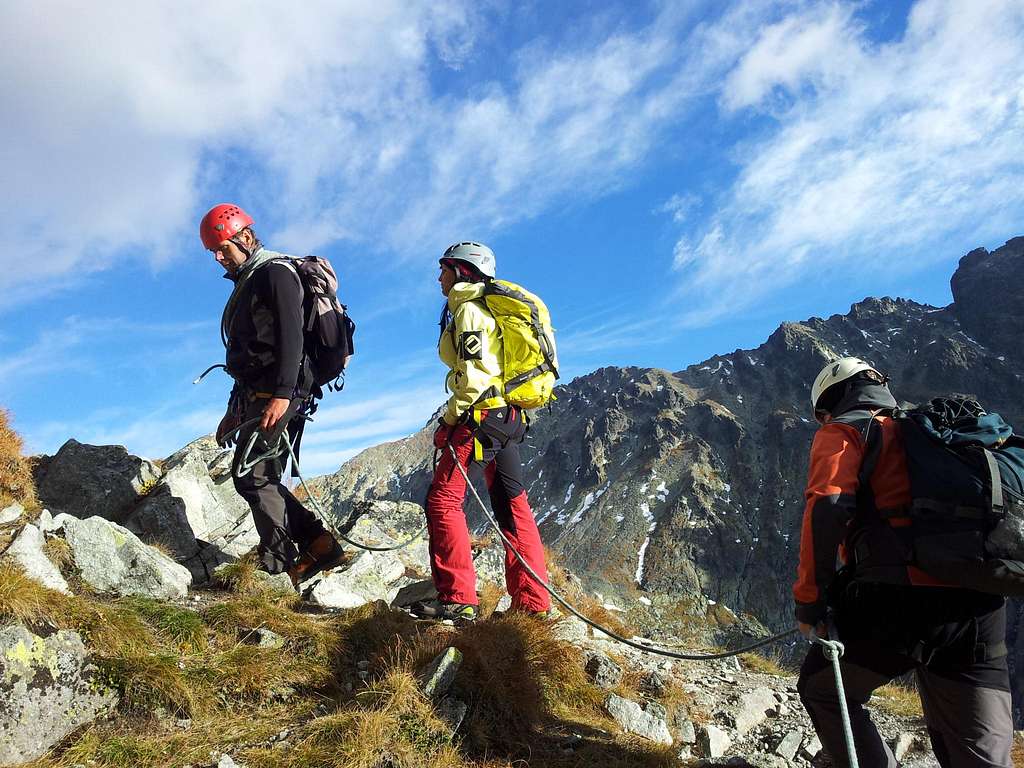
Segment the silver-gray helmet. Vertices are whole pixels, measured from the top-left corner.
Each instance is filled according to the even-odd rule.
[[[465,241],[453,244],[446,249],[441,258],[442,262],[447,259],[463,262],[472,266],[485,276],[491,278],[495,278],[496,263],[495,256],[492,250],[484,244],[471,241]]]

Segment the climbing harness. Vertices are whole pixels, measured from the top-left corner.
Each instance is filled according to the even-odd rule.
[[[242,477],[253,469],[256,464],[268,460],[278,460],[287,455],[290,459],[302,487],[318,515],[334,536],[361,550],[376,552],[384,552],[400,550],[419,540],[426,529],[426,524],[414,535],[394,546],[375,546],[357,542],[339,531],[334,524],[333,517],[326,514],[317,497],[313,494],[301,472],[292,442],[287,438],[287,430],[283,430],[276,444],[254,458],[250,455],[259,438],[260,430],[255,429],[247,442],[237,464],[231,471],[238,477]],[[263,417],[259,416],[244,422],[227,434],[239,435],[246,428],[260,421]],[[308,421],[312,417],[301,416]]]
[[[484,504],[457,455],[453,446],[449,443],[448,448],[455,463],[488,522],[529,575],[541,586],[565,609],[591,627],[599,631],[616,641],[644,652],[676,659],[699,661],[717,660],[731,657],[757,649],[787,637],[797,632],[795,628],[758,641],[752,644],[726,652],[707,654],[682,653],[650,645],[646,645],[624,637],[588,618],[568,602],[537,574],[515,548],[491,513]]]
[[[859,768],[852,728],[842,679],[839,659],[845,653],[845,647],[840,641],[819,637],[813,629],[809,637],[810,642],[821,646],[824,654],[831,662],[837,690],[840,711],[850,768]],[[835,635],[834,631],[830,629],[829,634]]]

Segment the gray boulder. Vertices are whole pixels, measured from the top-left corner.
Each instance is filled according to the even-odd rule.
[[[671,745],[673,740],[665,720],[656,713],[651,711],[646,711],[637,703],[611,693],[605,701],[605,709],[624,731],[661,744]]]
[[[768,711],[774,709],[777,703],[773,691],[765,687],[761,687],[740,696],[733,715],[736,731],[741,737],[767,718]]]
[[[94,446],[80,443],[71,438],[62,446],[56,455],[38,464],[35,478],[39,500],[52,510],[83,519],[96,516],[120,523],[130,514],[141,498],[153,488],[161,476],[161,471],[152,461],[129,454],[123,446]]]
[[[344,571],[333,570],[314,583],[309,594],[312,601],[325,607],[338,608],[353,608],[377,600],[387,601],[394,597],[392,585],[404,575],[405,566],[394,552],[375,552],[363,551],[355,557]]]
[[[596,686],[607,689],[615,687],[623,678],[623,671],[621,667],[600,651],[589,651],[587,655],[585,670]]]
[[[727,732],[713,725],[706,725],[699,728],[697,735],[697,747],[700,754],[707,758],[718,758],[723,756],[731,746],[732,740]]]
[[[424,694],[431,698],[438,699],[446,695],[452,684],[463,660],[463,654],[457,648],[449,647],[436,657],[432,661],[420,674],[421,685]]]
[[[218,488],[209,468],[209,462],[219,462],[203,438],[190,444],[167,459],[165,463],[165,474],[156,489],[145,498],[124,524],[147,542],[162,545],[192,572],[194,583],[204,583],[210,580],[214,569],[222,563],[231,561],[258,543],[258,537],[248,507],[230,484],[230,467],[225,482],[229,484],[227,489]]]
[[[62,630],[45,639],[20,626],[10,626],[0,629],[0,765],[17,765],[39,758],[70,733],[111,710],[117,704],[117,695],[102,683],[95,668],[88,664],[84,645],[78,633]]]
[[[69,586],[57,567],[49,560],[43,548],[44,540],[42,532],[34,525],[28,524],[22,530],[0,559],[13,562],[20,566],[26,575],[44,586],[66,594],[70,594]]]
[[[141,541],[129,530],[113,522],[97,517],[80,520],[63,513],[54,520],[71,548],[75,566],[83,580],[99,592],[111,593],[123,596],[132,595],[163,599],[176,599],[186,596],[192,580],[189,570]]]
[[[231,452],[220,448],[211,436],[206,436],[191,443],[166,459],[167,483],[172,493],[186,501],[189,519],[196,537],[201,540],[217,545],[228,554],[237,557],[249,550],[259,539],[247,504],[235,490],[231,473]]]

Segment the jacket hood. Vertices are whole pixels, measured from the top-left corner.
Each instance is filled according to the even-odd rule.
[[[881,409],[897,409],[897,402],[889,390],[887,385],[871,382],[857,382],[838,403],[831,416],[836,417],[855,411],[873,411]]]
[[[485,282],[472,283],[468,282],[461,282],[455,284],[449,292],[447,299],[447,304],[450,311],[454,311],[460,305],[468,301],[481,298],[484,294]]]

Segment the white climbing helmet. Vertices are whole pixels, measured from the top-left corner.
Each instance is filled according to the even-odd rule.
[[[449,246],[442,255],[441,260],[449,259],[462,262],[471,265],[486,277],[495,278],[496,260],[493,251],[485,245],[477,242],[469,241],[464,241]]]
[[[823,393],[830,387],[847,380],[864,371],[872,371],[881,376],[879,372],[870,364],[860,358],[852,357],[845,357],[833,361],[824,366],[815,379],[811,388],[811,399],[812,409],[816,410],[818,401]]]

